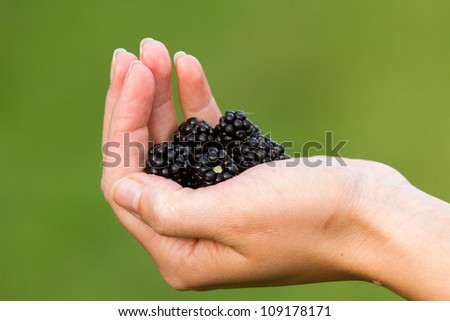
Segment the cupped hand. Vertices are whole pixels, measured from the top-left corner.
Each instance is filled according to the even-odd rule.
[[[358,231],[358,227],[364,230],[364,221],[359,214],[364,207],[359,196],[368,192],[365,182],[388,176],[393,185],[409,184],[402,176],[387,166],[372,162],[347,160],[347,167],[338,164],[309,167],[301,159],[281,161],[257,166],[225,182],[210,187],[197,189],[183,188],[173,181],[143,172],[148,143],[169,140],[177,125],[170,79],[172,64],[168,51],[163,44],[152,39],[146,39],[141,43],[140,58],[122,49],[116,50],[111,67],[111,84],[106,98],[103,137],[103,147],[113,148],[115,155],[120,155],[121,162],[112,166],[113,160],[110,153],[104,153],[101,185],[104,196],[120,221],[151,255],[165,280],[176,289],[198,289],[293,284],[357,278],[364,278],[359,273],[357,243],[362,242],[367,235]],[[180,104],[185,118],[194,116],[215,125],[221,114],[213,97],[201,65],[195,57],[180,52],[175,55],[175,66]],[[129,141],[141,144],[142,148],[131,148],[128,153],[123,143],[127,134]]]

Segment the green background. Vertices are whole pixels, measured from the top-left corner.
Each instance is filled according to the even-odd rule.
[[[347,1],[315,0],[279,1],[25,1],[0,0],[0,122],[1,146],[0,299],[5,300],[277,300],[396,300],[400,298],[386,289],[364,282],[344,282],[286,287],[192,292],[178,292],[166,285],[146,252],[120,225],[102,197],[99,186],[101,171],[100,139],[104,98],[109,82],[110,58],[115,47],[123,47],[137,54],[140,40],[150,36],[165,43],[171,54],[181,49],[196,56],[202,61],[217,101],[224,109],[239,107],[253,113],[252,119],[279,141],[294,140],[296,152],[308,140],[324,141],[324,131],[332,130],[336,139],[349,139],[342,156],[379,160],[395,167],[415,185],[433,195],[449,202],[450,160],[449,136],[450,104],[450,2],[407,0]]]

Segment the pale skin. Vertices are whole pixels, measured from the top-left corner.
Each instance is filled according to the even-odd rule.
[[[295,167],[286,167],[286,161],[275,162],[275,167],[259,165],[226,182],[200,189],[183,188],[172,180],[143,173],[142,156],[135,152],[130,155],[130,166],[104,167],[101,183],[103,194],[119,220],[153,258],[163,278],[173,287],[181,290],[298,284],[339,280],[366,280],[387,287],[407,299],[422,300],[450,300],[450,205],[417,189],[393,168],[373,161],[346,159],[347,167],[334,162],[332,166],[308,167],[302,161]],[[139,58],[122,49],[115,51],[111,71],[111,83],[106,100],[102,143],[123,141],[124,133],[130,133],[130,139],[146,146],[148,141],[159,142],[169,140],[177,125],[170,79],[172,64],[168,51],[162,43],[151,39],[143,39]],[[215,125],[221,113],[213,97],[201,65],[194,56],[180,52],[174,59],[180,104],[185,118],[196,117]],[[123,156],[123,148],[114,150]]]

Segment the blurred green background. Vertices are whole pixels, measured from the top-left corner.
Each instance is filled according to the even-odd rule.
[[[271,130],[276,141],[294,140],[298,152],[306,140],[324,141],[324,131],[333,130],[336,139],[349,139],[342,156],[379,160],[395,167],[420,188],[449,202],[450,128],[450,2],[407,0],[352,1],[310,0],[286,1],[60,1],[22,1],[0,0],[0,121],[1,145],[0,300],[277,300],[395,300],[402,299],[384,288],[361,282],[344,282],[286,287],[195,292],[177,292],[165,284],[145,251],[120,225],[102,197],[99,186],[101,171],[100,139],[104,98],[109,82],[110,58],[115,47],[123,47],[137,54],[140,40],[150,36],[165,43],[171,53],[183,50],[196,56],[202,61],[216,99],[223,109],[240,107],[253,113],[252,118],[264,129]]]

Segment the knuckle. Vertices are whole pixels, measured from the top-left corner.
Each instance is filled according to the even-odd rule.
[[[199,103],[198,105],[194,106],[193,105],[192,111],[195,112],[199,112],[214,104],[215,102],[213,96],[207,96],[205,100]]]

